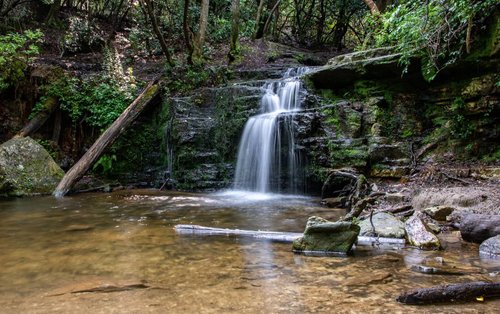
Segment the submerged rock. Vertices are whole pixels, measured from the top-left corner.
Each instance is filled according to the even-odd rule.
[[[14,138],[0,145],[0,193],[9,196],[20,196],[38,194],[50,194],[55,188],[64,175],[64,171],[56,164],[48,152],[38,143],[34,140],[28,137],[22,138]]]
[[[293,242],[293,250],[296,252],[313,251],[346,253],[350,251],[353,245],[356,240],[360,230],[359,226],[349,222],[332,222],[319,217],[314,216],[309,218],[303,236]]]
[[[460,226],[460,230],[463,240],[476,243],[480,243],[489,238],[496,236],[500,234],[500,215],[467,214],[468,215],[462,215]]]
[[[479,248],[479,253],[483,255],[491,256],[492,257],[496,257],[500,258],[500,235],[498,235],[488,239],[483,242],[482,243]]]
[[[430,231],[424,222],[417,213],[416,213],[405,222],[405,228],[409,243],[422,249],[438,249],[441,247],[439,239]]]
[[[381,213],[377,213],[373,215],[372,220],[373,224],[375,228],[375,235],[377,236],[389,238],[405,238],[405,224],[393,215],[389,213]],[[372,228],[369,217],[368,218],[359,223],[360,229],[360,235],[365,236],[374,236]]]

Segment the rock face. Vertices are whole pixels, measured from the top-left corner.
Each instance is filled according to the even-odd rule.
[[[303,236],[293,242],[293,250],[296,252],[312,251],[345,253],[349,252],[357,238],[360,230],[359,226],[348,222],[331,222],[322,218],[313,216],[309,218]]]
[[[437,142],[436,150],[447,151],[461,148],[457,140],[470,133],[476,138],[465,141],[473,146],[477,155],[493,154],[496,144],[494,135],[500,131],[500,107],[495,105],[499,100],[498,88],[492,83],[497,72],[496,61],[482,64],[464,64],[453,71],[447,67],[433,82],[426,82],[421,75],[420,62],[412,62],[407,72],[402,76],[403,67],[398,62],[400,56],[387,49],[377,49],[333,58],[326,66],[314,69],[303,77],[304,89],[301,93],[302,109],[291,116],[283,115],[277,119],[280,124],[286,119],[293,119],[295,139],[293,143],[301,171],[300,179],[304,185],[303,194],[319,194],[326,183],[322,198],[343,196],[337,186],[348,186],[349,182],[325,182],[334,169],[351,168],[364,175],[389,179],[398,179],[408,175],[419,147],[407,143],[422,143],[421,134],[429,134],[424,140],[430,143]],[[258,113],[263,81],[248,81],[255,78],[279,77],[286,69],[273,69],[273,74],[256,72],[243,75],[226,87],[201,90],[188,97],[175,98],[170,102],[169,121],[165,126],[167,158],[170,162],[169,172],[176,188],[187,190],[213,190],[228,187],[232,182],[239,140],[245,123],[249,117]],[[435,202],[439,197],[427,198],[423,195],[420,204],[413,205],[416,210],[439,205],[453,205],[448,200],[463,202],[455,198],[442,197],[441,201]],[[449,133],[451,127],[459,137],[436,141],[437,134]],[[458,98],[463,102],[463,108],[456,112],[447,111]],[[456,114],[470,121],[466,127],[457,124]],[[419,159],[426,158],[424,149]],[[282,183],[283,178],[275,178]]]
[[[416,213],[405,222],[405,228],[409,243],[414,246],[418,247],[422,249],[440,249],[440,242],[438,238],[430,231],[422,220],[417,213]]]
[[[179,98],[174,98],[169,105],[169,118],[165,130],[168,166],[172,171],[171,176],[175,188],[183,190],[202,190],[206,191],[226,188],[231,184],[236,163],[237,149],[241,133],[248,118],[256,113],[259,107],[259,102],[263,92],[260,88],[261,82],[253,84],[249,81],[247,85],[234,85],[226,87],[200,90],[196,95]]]
[[[489,238],[496,236],[500,234],[500,215],[490,215],[472,214],[462,215],[460,226],[460,230],[463,240],[476,243],[480,243]]]
[[[360,235],[365,236],[377,236],[391,238],[405,238],[405,224],[393,215],[388,213],[377,213],[372,216],[372,221],[375,228],[375,234],[373,234],[372,225],[371,227],[370,219],[368,218],[364,220],[359,224],[360,228]]]
[[[497,235],[486,240],[480,245],[479,250],[480,254],[489,256],[493,257],[497,257],[500,258],[500,235]]]
[[[64,175],[63,171],[54,161],[48,152],[39,144],[28,137],[23,138],[14,138],[6,142],[0,146],[0,193],[9,196],[20,196],[38,194],[50,194],[54,189]]]

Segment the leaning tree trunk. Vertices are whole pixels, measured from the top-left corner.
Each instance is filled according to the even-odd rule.
[[[43,105],[43,107],[38,114],[25,125],[16,135],[16,136],[20,137],[24,137],[29,136],[35,132],[47,121],[54,111],[56,111],[59,106],[58,100],[53,97],[48,97]]]
[[[193,49],[191,59],[193,63],[198,64],[202,63],[202,57],[203,53],[202,53],[208,21],[209,5],[209,0],[202,0],[201,4],[199,24],[199,28],[198,32],[195,37],[193,43]]]
[[[150,20],[152,24],[153,30],[156,36],[160,43],[161,48],[166,58],[169,65],[172,66],[174,65],[172,60],[171,55],[166,42],[159,28],[158,23],[156,18],[151,0],[142,0],[144,1],[144,5],[149,16]]]
[[[161,94],[158,81],[155,80],[150,82],[144,90],[125,110],[111,125],[96,141],[92,146],[72,168],[65,175],[56,188],[53,194],[57,197],[61,197],[67,194],[72,187],[85,173],[102,154],[125,130],[139,115],[150,102]]]
[[[268,32],[269,25],[275,12],[279,6],[281,0],[277,0],[274,6],[271,10],[267,19],[264,25],[263,32],[263,36],[266,36],[267,30]]]

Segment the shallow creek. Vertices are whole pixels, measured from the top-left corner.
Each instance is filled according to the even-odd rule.
[[[0,200],[0,313],[299,313],[314,312],[337,313],[418,312],[447,313],[493,313],[500,308],[500,300],[473,303],[419,307],[399,305],[394,299],[398,294],[410,288],[478,280],[499,281],[490,274],[500,271],[500,261],[478,258],[476,245],[462,242],[456,232],[440,235],[446,249],[442,251],[423,251],[412,249],[358,247],[350,257],[310,257],[291,253],[291,244],[275,243],[240,237],[177,235],[173,229],[174,224],[197,224],[215,227],[302,232],[308,216],[315,215],[334,220],[344,212],[321,207],[317,198],[232,194],[194,194],[135,190],[103,194],[84,194],[57,199],[46,197]],[[463,276],[427,275],[411,271],[409,266],[443,259],[446,267],[463,272]],[[71,293],[103,283],[141,282],[146,281],[149,288],[124,291]]]

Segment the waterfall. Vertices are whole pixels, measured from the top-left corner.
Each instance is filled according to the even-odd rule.
[[[301,83],[299,76],[307,72],[309,68],[291,68],[286,71],[281,80],[265,83],[263,87],[265,92],[261,100],[260,114],[252,117],[247,121],[240,141],[234,185],[234,189],[253,191],[263,193],[282,190],[281,180],[284,176],[286,183],[286,190],[290,192],[297,192],[297,174],[299,161],[295,148],[295,142],[293,124],[293,113],[300,109],[300,103],[299,92],[301,88]]]

